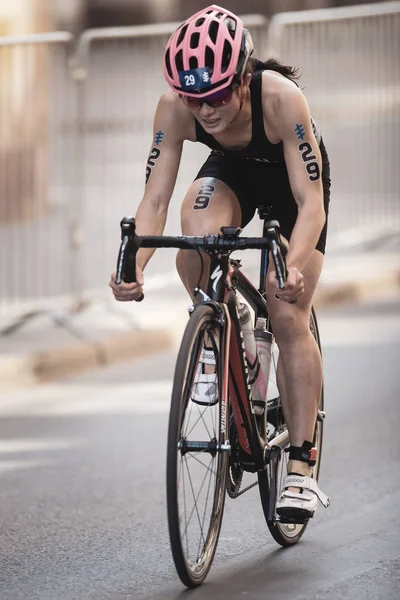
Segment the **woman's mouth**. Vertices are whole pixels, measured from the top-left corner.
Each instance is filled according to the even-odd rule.
[[[203,119],[203,122],[206,126],[211,127],[212,127],[219,123],[221,119],[219,118],[215,119]]]

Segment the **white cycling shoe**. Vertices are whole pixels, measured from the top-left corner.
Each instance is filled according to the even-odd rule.
[[[330,503],[330,499],[319,487],[315,479],[308,476],[301,476],[292,474],[284,476],[283,483],[284,489],[276,505],[276,511],[279,516],[294,519],[298,518],[302,520],[313,517],[316,511],[319,500],[326,509]],[[290,487],[300,488],[301,492],[294,492],[287,489]]]
[[[218,403],[217,377],[216,373],[205,373],[205,365],[214,365],[214,371],[216,363],[214,352],[212,349],[203,348],[198,365],[193,385],[191,397],[192,401],[200,405],[207,406],[212,406]]]

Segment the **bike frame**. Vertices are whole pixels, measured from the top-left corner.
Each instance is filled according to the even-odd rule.
[[[267,440],[260,436],[251,401],[251,391],[243,338],[239,319],[237,298],[235,290],[239,291],[255,312],[255,316],[268,318],[267,304],[265,298],[266,277],[269,263],[268,250],[263,249],[261,253],[259,290],[258,291],[240,270],[240,262],[229,259],[229,253],[211,254],[209,278],[207,284],[207,295],[201,303],[211,305],[216,312],[216,317],[224,322],[224,338],[221,343],[224,360],[221,366],[222,397],[221,402],[225,405],[220,409],[228,415],[228,393],[230,398],[241,451],[241,463],[244,470],[251,472],[263,470],[269,461],[270,449]],[[273,439],[273,445],[282,448],[287,445],[289,437],[287,431]],[[263,235],[266,236],[266,224],[264,220]]]
[[[287,445],[289,438],[287,431],[273,438],[271,449],[265,436],[260,435],[251,401],[251,390],[244,345],[237,307],[236,289],[243,295],[255,312],[256,317],[260,316],[269,317],[265,297],[265,280],[268,269],[269,251],[271,252],[279,285],[283,289],[286,276],[286,264],[284,258],[287,253],[287,243],[280,237],[278,221],[267,221],[268,215],[261,207],[258,214],[264,222],[262,238],[238,238],[242,229],[233,227],[221,227],[222,234],[189,237],[183,236],[174,237],[162,236],[137,236],[135,232],[135,218],[126,216],[121,222],[121,242],[116,271],[116,283],[136,281],[136,253],[139,247],[164,248],[170,247],[201,250],[210,256],[210,273],[207,285],[207,295],[199,287],[195,287],[195,296],[202,296],[198,304],[206,304],[212,306],[216,318],[223,326],[223,334],[221,342],[221,354],[224,358],[220,368],[219,379],[221,383],[221,417],[228,416],[229,396],[232,400],[233,413],[237,428],[241,453],[240,459],[243,469],[252,472],[264,470],[274,457],[280,455],[280,449]],[[261,248],[260,286],[258,291],[241,272],[239,261],[231,260],[230,255],[233,250]],[[197,310],[194,304],[192,310]],[[143,299],[143,294],[138,301]]]

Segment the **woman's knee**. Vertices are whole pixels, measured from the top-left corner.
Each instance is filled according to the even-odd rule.
[[[271,319],[273,332],[278,344],[286,343],[291,343],[297,339],[307,336],[310,332],[309,325],[310,314],[308,310],[298,307],[279,300],[274,299],[275,302],[269,301],[269,311]]]

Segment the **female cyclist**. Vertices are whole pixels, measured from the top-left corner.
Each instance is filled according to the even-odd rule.
[[[286,486],[277,505],[277,512],[283,516],[312,517],[317,507],[319,488],[311,477],[313,461],[312,442],[322,384],[322,366],[318,348],[309,328],[311,306],[323,263],[326,239],[330,181],[328,157],[318,129],[311,117],[305,97],[296,82],[296,70],[273,60],[262,62],[252,57],[253,47],[251,36],[236,15],[213,4],[186,20],[169,39],[164,54],[164,73],[170,88],[160,98],[154,120],[154,139],[147,164],[145,193],[136,213],[137,234],[162,235],[166,221],[168,207],[177,176],[184,141],[201,142],[213,149],[184,197],[181,213],[182,234],[187,235],[215,234],[224,226],[244,227],[252,218],[259,205],[269,206],[270,218],[280,221],[282,234],[290,240],[287,281],[284,290],[279,290],[274,272],[271,268],[267,278],[267,299],[274,332],[280,351],[278,384],[291,441],[288,473],[294,475],[295,487]],[[116,285],[114,273],[109,284],[118,301],[133,301],[142,294],[144,269],[155,249],[140,249],[137,258],[137,283]],[[179,251],[177,258],[177,269],[187,291],[193,290],[200,272],[200,259],[195,251]]]

